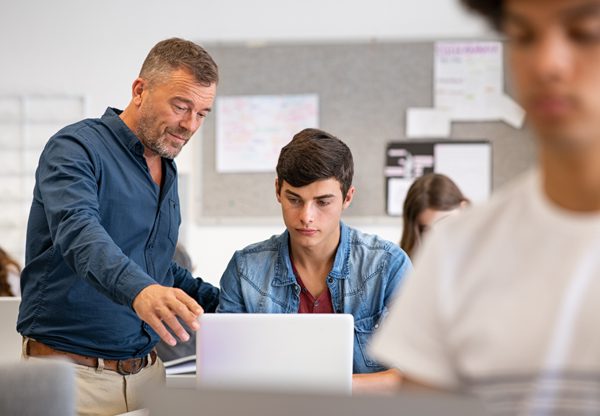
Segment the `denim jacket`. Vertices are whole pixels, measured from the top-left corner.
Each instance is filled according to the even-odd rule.
[[[340,222],[341,234],[332,269],[328,274],[327,281],[335,313],[353,314],[355,327],[353,373],[371,373],[387,369],[367,354],[367,345],[373,332],[387,313],[389,303],[403,278],[412,267],[408,256],[395,244],[373,235],[364,234]],[[221,291],[217,312],[238,313],[298,313],[300,287],[293,272],[289,252],[289,233],[285,232],[235,252],[220,281]]]

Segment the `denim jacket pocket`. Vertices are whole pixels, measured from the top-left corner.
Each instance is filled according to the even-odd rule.
[[[365,363],[371,372],[374,372],[387,370],[387,368],[380,363],[371,358],[368,353],[368,345],[374,332],[379,326],[380,318],[387,312],[383,309],[382,311],[372,316],[356,320],[354,325],[359,347]]]

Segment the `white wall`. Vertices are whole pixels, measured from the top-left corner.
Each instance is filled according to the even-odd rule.
[[[14,1],[0,0],[0,95],[56,94],[83,95],[87,98],[87,116],[97,116],[109,105],[123,108],[128,103],[130,86],[144,57],[153,44],[166,37],[179,36],[203,42],[247,41],[252,42],[329,42],[377,40],[472,38],[490,35],[481,22],[465,13],[455,0],[371,0],[367,2],[355,0],[221,0],[215,1],[165,0],[55,0],[49,1],[27,0]],[[197,266],[197,272],[213,281],[217,279],[234,249],[281,231],[281,224],[234,226],[197,226],[188,219],[184,233],[188,247]],[[368,225],[362,228],[393,240],[399,239],[399,227],[383,225]],[[181,161],[184,169],[191,169],[194,160]],[[186,152],[193,154],[195,148],[191,146]]]
[[[371,0],[367,2],[355,0],[220,0],[216,1],[198,0],[55,0],[49,1],[27,0],[12,1],[0,0],[0,57],[0,93],[55,93],[86,94],[90,100],[90,113],[95,115],[109,104],[122,107],[128,102],[130,85],[150,47],[163,37],[180,36],[204,42],[225,41],[321,41],[422,39],[455,38],[480,36],[485,31],[480,21],[466,14],[458,5],[458,0]]]

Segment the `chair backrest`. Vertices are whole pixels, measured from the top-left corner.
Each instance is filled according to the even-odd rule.
[[[0,415],[34,415],[57,416],[70,416],[75,415],[75,380],[74,367],[65,361],[47,359],[41,360],[34,360],[6,363],[0,363]]]
[[[16,329],[19,307],[21,298],[15,297],[0,297],[0,362],[13,362],[19,360],[21,353],[21,336]]]

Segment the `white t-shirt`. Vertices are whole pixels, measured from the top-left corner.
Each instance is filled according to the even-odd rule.
[[[408,277],[379,332],[375,334],[371,346],[373,355],[393,366],[415,380],[442,388],[467,390],[479,394],[495,413],[520,414],[527,413],[546,414],[553,409],[559,413],[600,412],[600,215],[568,212],[552,204],[543,193],[539,174],[533,170],[499,192],[486,204],[471,209],[441,224],[432,232],[415,260],[415,272]]]

